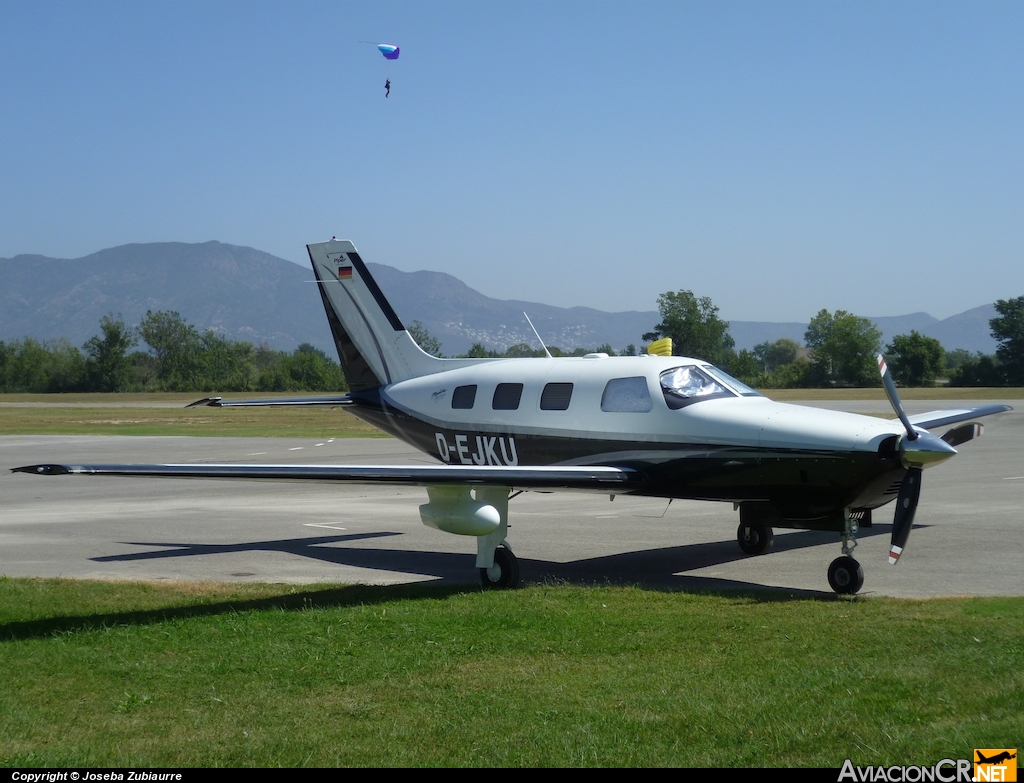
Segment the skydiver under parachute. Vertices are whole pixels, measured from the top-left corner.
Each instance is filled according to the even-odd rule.
[[[385,59],[390,61],[399,59],[400,51],[399,46],[392,44],[380,43],[376,46]],[[391,74],[387,73],[385,83],[385,97],[389,99],[391,86],[390,75]],[[361,43],[373,43],[369,41],[361,41]]]

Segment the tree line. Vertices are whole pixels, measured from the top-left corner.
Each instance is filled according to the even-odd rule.
[[[1024,297],[995,302],[998,317],[990,320],[991,333],[999,344],[995,355],[974,354],[962,349],[946,351],[937,340],[916,332],[897,336],[882,349],[881,332],[870,320],[842,310],[831,313],[823,308],[810,321],[804,336],[804,351],[794,340],[784,339],[762,343],[749,350],[735,351],[735,343],[711,299],[685,290],[664,293],[657,299],[661,321],[643,339],[673,338],[673,353],[708,360],[750,385],[760,388],[837,387],[878,386],[879,377],[875,356],[882,351],[895,380],[903,386],[933,386],[941,376],[953,386],[993,386],[1024,385]]]
[[[138,325],[130,327],[112,313],[100,319],[100,332],[79,349],[64,339],[40,343],[32,338],[0,344],[0,392],[261,391],[344,391],[348,388],[340,365],[321,350],[305,342],[291,353],[224,338],[210,330],[201,332],[174,311],[148,311]],[[821,310],[809,321],[802,346],[786,338],[739,350],[711,299],[682,290],[664,293],[657,299],[661,321],[641,339],[647,342],[671,336],[674,354],[707,360],[756,388],[844,387],[877,386],[878,376],[875,355],[882,350],[881,333],[869,320],[842,310]],[[883,350],[896,382],[904,386],[931,386],[944,377],[953,386],[993,386],[1024,385],[1024,297],[995,302],[998,316],[990,321],[990,331],[999,344],[995,355],[945,350],[938,340],[915,332],[895,337]],[[544,350],[522,343],[499,353],[476,342],[462,358],[513,358],[545,356]],[[576,347],[571,353],[551,345],[547,350],[554,356],[579,356],[593,352],[631,356],[646,351],[631,344],[617,351],[607,344],[591,348]],[[441,357],[441,343],[417,320],[408,330],[425,352]],[[132,350],[142,342],[149,350]]]
[[[31,339],[0,343],[0,392],[106,392],[167,391],[209,392],[216,391],[344,391],[348,389],[340,365],[325,353],[306,342],[290,353],[243,341],[230,341],[209,330],[201,332],[174,311],[148,311],[137,326],[127,326],[120,316],[107,315],[100,319],[100,332],[79,349],[65,339],[41,342]],[[150,350],[132,350],[141,342]]]

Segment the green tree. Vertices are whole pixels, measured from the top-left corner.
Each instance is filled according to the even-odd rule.
[[[929,387],[934,385],[936,377],[944,368],[945,352],[937,339],[919,334],[915,329],[910,334],[896,336],[886,349],[888,365],[893,374],[894,381],[904,386]]]
[[[949,375],[957,370],[966,363],[981,356],[980,352],[976,355],[965,349],[962,348],[945,351],[944,364],[945,372]]]
[[[881,340],[881,331],[867,319],[856,316],[846,311],[839,310],[833,315],[823,308],[810,322],[805,333],[805,344],[810,351],[812,368],[811,379],[817,384],[827,386],[863,386],[876,385],[879,379],[875,357]]]
[[[950,374],[950,386],[959,387],[989,387],[1005,385],[1005,373],[997,357],[978,354],[977,356],[969,358]]]
[[[739,380],[750,385],[756,385],[761,381],[762,375],[761,363],[753,352],[743,349],[734,355],[726,368],[728,372]]]
[[[1012,299],[995,301],[995,308],[1000,315],[990,321],[991,334],[999,343],[996,352],[1006,383],[1013,385],[1024,385],[1024,296]]]
[[[313,391],[346,391],[348,387],[339,364],[333,360],[323,351],[305,342],[298,347],[287,362],[289,374],[298,389]]]
[[[202,385],[200,362],[201,343],[200,336],[195,327],[188,323],[175,311],[148,311],[139,324],[139,334],[150,347],[157,360],[157,376],[161,386],[169,390],[196,390]]]
[[[673,338],[673,354],[702,359],[726,367],[732,357],[735,342],[728,331],[729,324],[718,317],[718,309],[709,297],[696,297],[691,291],[681,290],[677,292],[666,292],[658,297],[658,308],[662,321],[655,326],[653,331],[643,334],[642,339],[648,342],[667,337]]]
[[[86,387],[85,370],[85,361],[79,350],[63,339],[42,343],[30,338],[8,344],[0,343],[0,391],[40,393],[81,391]]]
[[[193,377],[195,385],[189,386],[189,390],[210,391],[251,391],[258,387],[259,374],[256,364],[256,350],[252,344],[244,341],[232,341],[218,335],[211,330],[207,330],[200,336],[198,349],[195,354],[196,366]]]
[[[770,373],[779,367],[795,361],[799,345],[794,341],[787,338],[781,338],[773,342],[766,342],[756,345],[752,352],[760,364],[764,373]]]
[[[84,348],[89,357],[86,361],[86,373],[90,390],[105,392],[122,392],[128,390],[133,384],[132,362],[128,356],[128,350],[138,343],[134,329],[126,326],[120,315],[115,320],[110,313],[101,318],[100,325],[102,336],[95,336],[85,343]]]
[[[535,349],[527,343],[521,343],[510,346],[505,353],[505,356],[509,358],[524,358],[542,356],[546,355],[539,349]]]
[[[417,320],[408,328],[409,333],[424,352],[436,357],[442,357],[440,341],[430,333],[427,329],[421,322]]]

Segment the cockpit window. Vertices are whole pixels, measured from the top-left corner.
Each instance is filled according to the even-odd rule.
[[[706,365],[701,368],[716,379],[724,383],[741,396],[763,396],[758,392],[715,366]]]
[[[691,365],[677,368],[663,372],[660,377],[661,386],[668,408],[675,410],[695,402],[713,398],[735,396],[722,382],[716,380],[701,368]]]

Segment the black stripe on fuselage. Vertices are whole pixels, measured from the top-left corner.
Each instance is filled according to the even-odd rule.
[[[868,508],[888,503],[893,497],[886,490],[906,473],[895,458],[888,458],[869,452],[782,449],[714,444],[673,443],[516,432],[513,428],[501,433],[437,426],[390,406],[383,412],[379,393],[363,395],[347,410],[448,465],[601,465],[633,468],[651,479],[634,494],[681,499],[724,501],[769,501],[788,519],[811,519],[827,516],[847,507]]]

